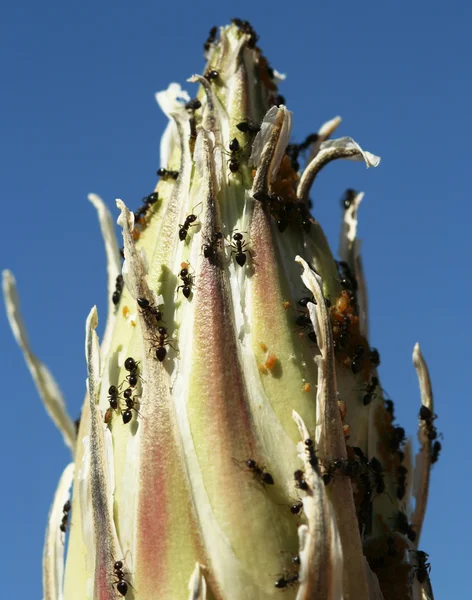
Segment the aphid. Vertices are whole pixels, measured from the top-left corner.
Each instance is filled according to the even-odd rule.
[[[432,464],[436,463],[439,457],[439,455],[442,449],[442,445],[439,441],[435,441],[432,446],[431,459],[431,464]]]
[[[186,217],[186,218],[183,225],[179,225],[179,239],[183,242],[186,238],[188,233],[191,226],[195,226],[195,222],[197,218],[196,214],[191,214]]]
[[[301,470],[296,470],[294,473],[295,485],[297,488],[306,491],[309,487],[305,479],[304,478],[304,472]]]
[[[238,265],[242,267],[245,265],[247,257],[246,253],[250,254],[250,250],[245,249],[248,245],[247,241],[243,241],[243,234],[238,232],[233,234],[233,239],[234,243],[231,243],[231,255],[235,254],[235,259]]]
[[[257,134],[260,130],[260,126],[248,120],[249,121],[244,121],[239,123],[236,125],[237,129],[243,133],[248,133],[252,135],[253,135]]]
[[[369,384],[368,383],[365,392],[366,392],[363,398],[363,402],[364,406],[366,406],[370,404],[370,402],[378,395],[374,392],[379,383],[377,376],[373,376]]]
[[[378,494],[382,494],[385,490],[385,484],[383,476],[383,472],[384,470],[379,460],[375,456],[369,461],[369,466],[373,474],[375,487]]]
[[[109,387],[108,394],[108,400],[112,409],[116,410],[118,407],[119,392],[118,388],[114,385],[113,385]]]
[[[190,274],[187,267],[185,267],[180,270],[179,276],[183,283],[177,287],[177,292],[182,287],[182,292],[184,296],[188,299],[192,292],[192,287],[194,284],[194,276]]]
[[[342,207],[346,210],[351,206],[356,196],[356,191],[352,189],[347,189],[345,192],[343,197],[341,201]]]
[[[171,170],[166,169],[161,167],[157,172],[157,175],[162,178],[165,179],[169,178],[169,177],[173,179],[177,179],[179,175],[179,171]]]
[[[112,301],[115,306],[119,303],[124,285],[123,277],[121,274],[117,276],[115,284],[115,290],[112,295]]]
[[[128,589],[129,582],[125,578],[125,574],[123,570],[123,561],[119,560],[114,563],[114,575],[117,579],[117,581],[113,582],[113,585],[116,585],[117,590],[121,596],[126,596]]]
[[[281,589],[284,589],[291,585],[293,585],[297,583],[299,578],[298,574],[294,574],[294,575],[287,578],[284,576],[280,578],[274,583],[274,587]]]
[[[213,69],[208,71],[204,74],[204,78],[211,82],[211,81],[216,79],[219,77],[219,73],[218,71]]]
[[[155,348],[155,354],[157,359],[161,362],[164,360],[167,354],[167,350],[165,346],[169,346],[173,347],[171,343],[173,341],[168,337],[166,328],[162,327],[158,327],[158,333],[157,338],[154,340],[156,345]]]
[[[221,242],[223,238],[223,234],[219,231],[214,231],[210,238],[207,238],[205,242],[202,247],[203,251],[204,257],[215,261],[217,249],[221,247]]]
[[[264,365],[266,369],[271,370],[274,368],[278,360],[276,355],[270,352],[266,358]]]
[[[302,501],[298,501],[290,506],[290,510],[292,514],[297,515],[302,511],[303,507],[303,503]]]
[[[274,485],[274,480],[271,474],[266,470],[264,466],[259,466],[257,462],[253,459],[249,459],[244,462],[248,469],[253,473],[255,478],[259,480],[263,484],[270,485]]]
[[[162,321],[162,312],[157,308],[151,304],[150,304],[149,300],[143,297],[139,297],[137,300],[138,305],[142,310],[145,315],[149,315],[153,317],[158,321]]]
[[[417,565],[414,571],[419,582],[424,583],[428,577],[431,569],[430,563],[428,561],[429,555],[423,551],[416,551]]]
[[[217,33],[217,28],[218,27],[214,26],[210,29],[208,37],[205,43],[204,44],[204,49],[205,53],[209,51],[212,45],[215,41]]]

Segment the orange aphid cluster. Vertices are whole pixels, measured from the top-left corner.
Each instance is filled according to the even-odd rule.
[[[284,153],[276,179],[272,184],[271,190],[274,195],[282,197],[286,201],[297,202],[296,192],[296,188],[298,181],[298,175],[292,167],[290,159],[288,155]]]
[[[274,369],[278,361],[278,357],[273,353],[269,352],[267,345],[263,342],[259,342],[259,345],[262,351],[266,354],[264,364],[258,362],[258,368],[261,373],[266,375],[270,371]]]

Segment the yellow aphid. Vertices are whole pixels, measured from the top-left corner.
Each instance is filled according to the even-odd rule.
[[[283,307],[286,311],[289,310],[290,306],[291,306],[289,301],[283,301],[282,304]]]
[[[189,263],[184,261],[184,262],[181,263],[181,268],[184,269],[188,269],[189,265]]]
[[[311,391],[311,384],[307,382],[307,383],[304,384],[302,390],[304,391],[302,392],[307,392],[307,393]]]
[[[347,407],[346,403],[341,400],[337,400],[339,401],[337,402],[340,415],[342,421],[344,421],[345,418],[347,413]]]
[[[259,344],[261,349],[262,349],[263,352],[267,352],[268,348],[265,343],[261,342]]]
[[[134,320],[130,320],[130,324],[132,327],[136,327],[136,322]]]
[[[346,425],[343,425],[343,433],[346,440],[348,440],[351,434],[351,428],[348,424],[344,424]]]
[[[265,363],[265,367],[270,370],[271,370],[274,368],[277,361],[278,360],[275,354],[271,353],[269,353],[266,359]]]
[[[259,363],[258,366],[259,371],[263,374],[267,374],[267,370],[265,366]]]
[[[130,312],[130,310],[128,306],[124,306],[122,310],[122,313],[124,318],[127,318]]]

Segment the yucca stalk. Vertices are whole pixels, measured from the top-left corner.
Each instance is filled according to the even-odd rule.
[[[309,191],[319,171],[332,160],[348,157],[376,167],[380,160],[349,138],[329,140],[341,121],[333,118],[299,145],[289,144],[292,116],[276,89],[281,77],[268,66],[249,23],[235,19],[231,25],[211,32],[205,47],[208,62],[203,75],[190,78],[201,86],[194,101],[175,83],[156,97],[170,121],[161,143],[161,180],[134,215],[122,200],[117,200],[123,236],[123,266],[109,211],[97,195],[88,196],[98,212],[108,259],[109,316],[101,346],[95,331],[99,317],[94,306],[86,321],[87,395],[77,433],[54,379],[30,349],[20,315],[13,275],[4,272],[4,289],[9,319],[46,407],[72,450],[73,461],[62,474],[50,513],[43,559],[45,600],[106,600],[123,596],[134,599],[270,599],[285,591],[284,599],[377,599],[432,598],[426,555],[417,550],[426,507],[430,467],[439,453],[429,376],[418,345],[412,354],[422,390],[419,423],[420,452],[413,469],[411,450],[401,427],[394,425],[393,402],[384,399],[377,377],[378,352],[369,347],[366,292],[357,236],[357,213],[363,193],[346,192],[339,264],[335,260],[321,228],[309,209]],[[303,152],[308,166],[298,173]]]

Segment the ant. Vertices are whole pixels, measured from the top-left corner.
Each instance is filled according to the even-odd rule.
[[[364,346],[358,345],[356,349],[356,352],[352,358],[350,367],[353,374],[356,375],[361,371],[363,358],[364,358],[365,350]],[[341,337],[346,334],[344,330],[345,324],[341,325]],[[350,323],[349,317],[345,317],[345,321],[348,318]]]
[[[436,414],[433,414],[431,410],[426,406],[422,405],[419,412],[419,418],[425,422],[427,432],[427,436],[430,441],[434,441],[438,437],[437,430],[433,423],[437,416]]]
[[[63,507],[63,514],[62,521],[60,526],[60,530],[64,533],[66,533],[69,517],[69,513],[71,509],[71,505],[70,500],[67,500]]]
[[[300,489],[306,492],[309,488],[308,484],[304,478],[304,472],[301,470],[297,470],[294,472],[295,486],[299,489]]]
[[[125,574],[123,570],[123,561],[119,560],[114,563],[114,575],[117,579],[117,581],[113,582],[113,585],[116,585],[117,589],[121,596],[126,596],[128,589],[129,582],[125,578]]]
[[[277,94],[273,99],[273,104],[278,107],[281,105],[286,105],[286,100],[284,96],[280,94]]]
[[[344,195],[341,200],[341,204],[344,209],[347,210],[352,204],[356,196],[356,191],[350,188],[345,191]]]
[[[405,513],[399,510],[396,517],[396,525],[397,531],[406,536],[413,542],[416,540],[417,535],[408,521],[408,519]]]
[[[175,180],[177,179],[179,175],[179,171],[171,170],[166,169],[161,167],[157,172],[158,176],[163,178],[166,179],[170,177]]]
[[[249,120],[248,121],[244,121],[239,123],[236,125],[237,129],[243,133],[248,133],[252,135],[256,135],[260,130],[260,126],[256,124]]]
[[[297,583],[299,578],[299,574],[296,574],[292,576],[287,578],[284,576],[278,579],[274,584],[275,587],[280,589],[284,589],[291,585],[293,585]]]
[[[241,149],[240,143],[237,138],[233,138],[229,143],[230,159],[228,163],[230,171],[234,174],[239,171],[240,163],[236,155]]]
[[[290,510],[293,515],[298,515],[303,509],[303,503],[302,501],[298,501],[290,506]]]
[[[423,551],[418,550],[416,553],[417,561],[417,565],[414,571],[419,582],[424,583],[428,577],[431,569],[431,565],[427,560],[429,557],[429,555]]]
[[[217,248],[221,247],[221,241],[223,238],[223,234],[219,231],[214,231],[210,238],[207,238],[206,242],[202,246],[204,257],[214,261],[216,257]]]
[[[365,392],[366,392],[363,398],[363,402],[364,406],[366,406],[370,404],[370,403],[377,395],[375,392],[376,387],[378,386],[379,382],[378,378],[375,376],[373,376],[369,384],[368,383]]]
[[[162,312],[154,306],[150,304],[149,300],[143,297],[137,298],[137,302],[139,306],[142,310],[144,314],[152,315],[157,321],[162,321]]]
[[[212,82],[210,81],[215,80],[219,77],[219,73],[218,71],[213,69],[208,71],[204,74],[204,78],[208,80],[206,81]]]
[[[171,343],[173,340],[169,338],[167,333],[167,329],[162,326],[158,328],[158,337],[154,340],[156,344],[155,349],[155,354],[157,359],[161,362],[163,362],[167,354],[167,350],[165,346],[168,345],[173,347]]]
[[[132,357],[128,357],[125,361],[124,365],[125,369],[130,373],[125,377],[131,387],[135,387],[137,385],[139,377],[138,368],[139,363],[136,362]]]
[[[121,274],[117,276],[115,284],[115,290],[113,293],[112,297],[112,301],[115,306],[119,303],[123,289],[124,283],[123,277]]]
[[[435,441],[433,444],[432,448],[431,459],[431,464],[435,464],[438,461],[439,455],[442,449],[442,445],[439,441]]]
[[[126,397],[125,401],[127,409],[121,411],[123,423],[126,424],[130,422],[132,418],[132,410],[135,410],[137,414],[140,414],[137,409],[136,406],[137,401],[133,398],[131,396],[127,397]],[[128,389],[131,391],[131,388]]]
[[[260,481],[264,485],[274,485],[274,480],[271,474],[266,470],[264,466],[259,466],[257,462],[253,459],[249,459],[244,462],[248,469],[253,473],[254,477]]]
[[[401,501],[404,497],[406,492],[406,477],[408,472],[407,468],[403,465],[399,465],[397,469],[397,498]]]
[[[387,399],[386,401],[385,399],[385,406],[387,413],[391,416],[392,422],[394,419],[394,404],[392,400],[391,399]]]
[[[244,248],[248,246],[248,242],[243,241],[243,237],[242,233],[236,232],[232,238],[235,243],[231,243],[231,249],[232,247],[231,255],[235,254],[235,259],[238,265],[242,267],[245,265],[247,257],[246,254],[247,253],[251,254],[249,250]]]
[[[379,351],[375,348],[371,348],[369,352],[369,359],[373,368],[377,368],[380,364],[380,356]]]
[[[189,274],[188,267],[188,263],[182,263],[182,266],[187,265],[180,270],[179,276],[184,284],[177,286],[177,292],[182,287],[182,292],[187,300],[190,296],[192,291],[192,287],[194,284],[194,275]]]
[[[180,241],[185,241],[187,237],[189,230],[190,226],[196,226],[195,222],[197,218],[198,217],[194,214],[189,214],[186,218],[183,225],[179,225],[179,237]]]
[[[316,452],[314,448],[313,441],[309,438],[305,440],[305,446],[309,456],[309,462],[314,471],[318,473],[319,469],[319,463],[317,455],[316,457]]]
[[[156,203],[159,197],[157,192],[153,192],[147,196],[142,199],[143,204],[138,210],[134,212],[135,221],[139,221],[143,217],[145,216],[149,207]]]
[[[369,466],[373,474],[374,478],[374,483],[376,490],[378,494],[382,494],[385,490],[385,484],[383,476],[383,472],[384,470],[379,460],[374,456],[369,463]]]
[[[204,51],[205,53],[209,51],[213,43],[215,42],[217,33],[217,26],[214,26],[210,29],[208,37],[205,43],[204,44]]]
[[[108,399],[110,406],[114,411],[118,408],[119,392],[118,388],[114,385],[113,385],[109,387],[108,394],[109,394]]]
[[[405,440],[405,432],[404,428],[396,425],[393,429],[392,436],[390,442],[390,449],[392,453],[398,451],[401,445]]]
[[[307,308],[308,303],[312,303],[316,305],[317,303],[314,298],[313,296],[309,297],[304,297],[297,301],[297,304],[303,308]]]

